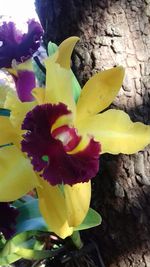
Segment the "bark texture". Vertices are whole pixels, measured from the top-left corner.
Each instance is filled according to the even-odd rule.
[[[59,44],[62,40],[72,35],[77,35],[82,39],[77,46],[73,60],[75,71],[82,85],[94,73],[100,70],[119,65],[123,65],[126,69],[126,77],[122,89],[111,106],[115,108],[125,110],[131,117],[135,121],[141,121],[150,125],[150,0],[64,0],[36,0],[37,11],[46,32],[45,37],[45,41],[51,40]],[[104,261],[107,267],[150,267],[150,162],[150,150],[149,147],[135,155],[130,156],[124,155],[115,156],[107,155],[102,156],[100,161],[101,165],[101,169],[99,174],[93,181],[93,196],[92,205],[101,213],[103,220],[102,225],[90,231],[100,247]]]

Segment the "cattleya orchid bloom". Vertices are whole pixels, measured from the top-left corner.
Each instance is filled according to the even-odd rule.
[[[70,57],[75,44],[79,39],[76,37],[71,37],[61,43],[56,53],[45,60],[46,74],[46,84],[45,88],[35,88],[31,91],[35,99],[31,102],[26,101],[22,102],[20,96],[15,92],[8,92],[3,108],[10,110],[10,117],[4,116],[0,116],[0,145],[3,146],[0,150],[0,177],[1,181],[0,196],[0,201],[12,201],[19,198],[24,195],[30,190],[36,188],[39,200],[39,204],[40,210],[51,231],[55,232],[59,237],[64,238],[72,234],[76,226],[80,225],[84,219],[89,209],[91,194],[91,179],[97,174],[99,167],[99,155],[106,152],[114,154],[123,153],[131,154],[143,149],[150,141],[150,127],[140,123],[133,123],[127,114],[122,111],[116,110],[109,110],[102,113],[99,113],[110,105],[117,94],[122,84],[124,76],[124,69],[120,67],[113,68],[96,74],[86,83],[76,104],[73,97],[72,82],[72,74],[70,68]]]

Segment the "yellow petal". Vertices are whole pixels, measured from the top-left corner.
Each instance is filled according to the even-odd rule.
[[[7,71],[11,74],[15,76],[17,76],[17,70],[12,68],[6,68]]]
[[[62,116],[58,118],[54,124],[52,126],[51,132],[54,132],[52,131],[62,126],[67,125],[71,127],[73,127],[73,119],[72,112],[71,114],[65,115]]]
[[[89,136],[86,136],[88,135],[83,133],[82,136],[82,138],[78,145],[72,150],[66,153],[69,154],[74,154],[80,152],[78,151],[83,151],[89,144],[89,140],[90,140]],[[80,136],[80,133],[79,134]]]
[[[14,143],[18,146],[19,146],[20,138],[19,136],[13,127],[10,121],[9,117],[1,116],[0,117],[0,146],[7,144]]]
[[[6,86],[5,87],[1,86],[0,87],[0,108],[3,108],[4,106],[4,104],[6,97],[7,94],[10,89]]]
[[[86,117],[91,115],[96,114],[101,111],[108,107],[112,102],[116,96],[122,84],[124,75],[124,69],[121,67],[116,67],[96,74],[91,78],[89,80],[84,86],[78,101],[77,106],[77,120],[81,120]]]
[[[5,147],[0,149],[0,201],[2,202],[13,201],[21,197],[38,185],[38,180],[32,168],[30,161],[26,158],[25,158],[23,154],[18,148],[13,145],[14,146]]]
[[[43,88],[35,88],[32,90],[32,94],[37,101],[38,104],[40,105],[44,103],[45,95],[45,89]]]
[[[52,186],[46,181],[42,179],[44,178],[39,178],[40,186],[41,187],[37,187],[37,191],[39,199],[39,207],[42,215],[46,222],[50,228],[50,231],[52,231],[62,238],[66,238],[66,237],[71,235],[73,231],[73,227],[69,227],[67,219],[66,208],[64,197],[63,195],[57,186]]]
[[[70,69],[70,67],[71,55],[75,45],[79,39],[79,38],[75,36],[71,36],[73,37],[68,38],[61,43],[58,49],[59,53],[58,52],[58,57],[56,62],[60,64],[61,67],[68,69]]]
[[[55,63],[52,60],[51,62],[51,58],[49,58],[45,61],[46,69],[46,80],[45,99],[45,103],[50,103],[57,104],[60,102],[66,104],[69,110],[71,110],[75,115],[75,102],[73,96],[72,87],[72,76],[71,71],[60,67],[60,65]]]
[[[81,224],[85,217],[88,211],[90,203],[91,197],[91,181],[90,181],[86,183],[79,183],[72,186],[66,185],[64,185],[64,189],[67,212],[68,220],[70,226],[75,227]]]
[[[12,91],[13,92],[9,92],[7,95],[4,107],[11,110],[11,113],[10,120],[13,126],[19,131],[21,130],[21,125],[26,115],[26,113],[30,111],[36,104],[36,102],[35,101],[29,102],[21,102],[18,98],[16,93]]]
[[[16,64],[16,69],[19,70],[24,70],[33,71],[33,69],[32,60],[30,59],[23,62],[24,63]]]
[[[105,112],[88,118],[87,118],[78,124],[79,133],[83,134],[82,133],[94,136],[96,141],[100,142],[102,146],[102,153],[109,152],[107,153],[116,154],[121,153],[130,154],[138,152],[140,150],[144,149],[144,147],[150,143],[150,126],[147,126],[139,122],[133,123],[125,112],[117,110],[109,110]]]

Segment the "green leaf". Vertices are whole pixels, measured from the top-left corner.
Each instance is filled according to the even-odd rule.
[[[48,55],[50,56],[54,54],[58,49],[58,46],[54,43],[50,41],[48,44]]]
[[[17,223],[16,228],[16,230],[17,228],[16,233],[20,233],[26,231],[36,230],[45,231],[49,231],[49,230],[43,218],[41,217],[37,217],[32,219],[27,219],[19,223]]]
[[[8,264],[10,264],[17,261],[17,260],[21,259],[21,256],[14,253],[15,254],[10,254],[6,256],[0,258],[0,266],[8,266]]]
[[[20,249],[20,247],[32,249],[34,248],[35,244],[37,241],[35,237],[35,236],[40,234],[40,232],[35,231],[31,231],[29,232],[25,232],[15,236],[6,243],[4,248],[0,251],[0,265],[1,265],[5,266],[14,262],[23,257],[18,254],[17,253]]]
[[[79,83],[76,77],[72,71],[71,70],[72,74],[72,86],[73,92],[74,100],[77,102],[81,92],[81,88]]]
[[[14,250],[18,250],[18,246],[21,245],[21,247],[23,243],[28,241],[32,238],[41,234],[40,233],[39,231],[27,231],[29,232],[24,232],[14,236],[13,238],[8,241],[7,242],[4,249],[3,250],[2,252],[1,250],[1,255],[7,254],[8,252],[11,253],[16,251]]]
[[[55,255],[54,251],[46,250],[40,250],[28,249],[22,248],[18,250],[17,255],[21,256],[21,258],[32,260],[38,260],[47,258],[52,257],[56,256]]]
[[[36,239],[41,235],[41,232],[37,231],[29,231],[27,232],[21,233],[13,237],[11,240],[7,241],[7,243],[3,250],[0,251],[0,265],[7,266],[12,263],[22,258],[32,260],[38,260],[50,257],[54,258],[52,257],[56,256],[59,252],[59,249],[51,250],[43,250],[44,245],[44,241],[40,241]]]
[[[87,229],[100,225],[102,221],[102,219],[99,213],[94,210],[91,208],[90,207],[86,217],[82,223],[83,224],[81,224],[73,229],[75,230],[73,231],[78,231]]]
[[[48,227],[45,222],[43,218],[40,213],[38,205],[38,199],[36,199],[30,198],[32,199],[28,201],[18,207],[19,215],[17,218],[16,227],[16,233],[20,233],[26,231],[37,230],[44,231],[48,231]]]
[[[69,237],[71,238],[73,243],[76,247],[76,248],[81,249],[83,247],[83,243],[80,236],[80,232],[78,231],[74,231],[72,235]]]
[[[22,205],[18,208],[19,214],[17,222],[20,221],[27,219],[34,218],[41,216],[38,206],[38,199],[34,199],[32,198],[31,200],[27,201]]]
[[[19,199],[15,201],[14,201],[12,205],[18,209],[20,207],[25,203],[20,199]]]
[[[4,246],[6,242],[6,240],[3,234],[1,232],[0,234],[0,250],[3,249]]]

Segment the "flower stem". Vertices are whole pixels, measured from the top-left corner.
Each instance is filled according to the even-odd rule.
[[[81,239],[79,231],[77,231],[73,232],[73,234],[71,235],[71,239],[74,245],[77,249],[81,249],[83,247],[83,243]]]

